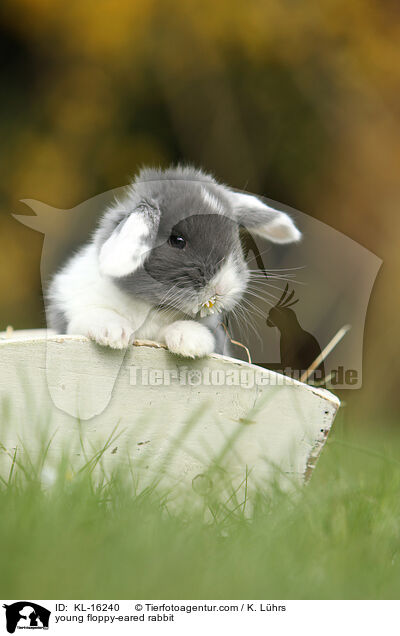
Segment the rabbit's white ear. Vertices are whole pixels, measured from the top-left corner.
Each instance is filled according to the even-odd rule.
[[[238,222],[250,230],[255,234],[268,239],[273,242],[284,244],[299,241],[301,237],[301,233],[295,225],[290,216],[265,204],[255,196],[241,193],[231,192],[230,199],[233,205],[236,218]]]
[[[115,229],[111,235],[103,244],[99,253],[99,267],[102,274],[114,277],[122,277],[131,274],[143,265],[149,255],[154,244],[158,229],[160,217],[160,210],[141,204],[137,209],[130,213]]]

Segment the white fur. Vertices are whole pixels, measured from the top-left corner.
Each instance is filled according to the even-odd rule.
[[[210,285],[217,297],[221,302],[225,310],[229,311],[240,298],[245,290],[247,282],[239,278],[234,260],[230,255],[222,265],[217,273],[211,281]]]
[[[85,311],[85,313],[77,315],[70,322],[67,330],[69,334],[81,334],[85,335],[101,345],[117,349],[126,348],[133,339],[134,333],[131,323],[129,321],[112,310],[95,307]]]
[[[194,321],[179,320],[185,316],[177,311],[162,312],[157,310],[148,303],[121,291],[108,277],[101,274],[98,267],[97,251],[94,244],[90,244],[77,254],[55,278],[52,287],[50,296],[55,306],[64,310],[68,324],[68,333],[86,336],[101,345],[119,349],[126,348],[133,339],[148,339],[171,345],[173,352],[185,356],[193,357],[205,355],[213,350],[214,340],[210,331],[204,326]],[[190,342],[191,333],[194,341]]]
[[[204,202],[207,207],[212,209],[215,213],[219,214],[223,214],[223,208],[222,203],[218,200],[219,199],[206,189],[207,188],[202,187],[201,189],[202,197]]]
[[[282,244],[300,241],[301,233],[296,227],[290,216],[265,204],[256,197],[248,194],[233,192],[230,197],[235,209],[244,211],[248,210],[254,213],[259,213],[260,216],[256,223],[251,221],[250,215],[247,226],[253,233],[273,241],[273,242]],[[265,222],[260,222],[261,217],[265,217]]]
[[[103,245],[100,251],[99,258],[99,265],[101,273],[111,276],[121,277],[131,273],[142,265],[151,248],[150,243],[146,240],[149,236],[149,227],[147,222],[139,213],[135,212],[130,215],[120,230],[114,231],[110,237]]]
[[[301,234],[294,224],[291,218],[287,214],[280,212],[279,216],[268,223],[250,228],[255,234],[273,241],[273,242],[282,244],[300,241]]]
[[[174,322],[166,327],[162,333],[166,344],[169,350],[173,353],[192,358],[204,356],[213,352],[215,345],[215,341],[214,337],[208,328],[197,322],[190,320],[182,320]]]
[[[49,296],[52,312],[65,316],[68,333],[85,335],[101,345],[119,349],[126,348],[134,339],[151,339],[166,344],[172,352],[188,357],[204,356],[212,352],[215,346],[214,336],[198,315],[207,317],[209,327],[215,330],[219,321],[212,313],[231,310],[244,292],[249,275],[236,252],[226,257],[215,276],[197,296],[197,300],[188,300],[187,314],[192,312],[197,318],[187,321],[187,315],[170,307],[167,312],[160,310],[143,300],[123,290],[111,279],[129,275],[142,265],[153,247],[160,219],[160,210],[157,203],[150,209],[140,206],[107,237],[98,254],[98,237],[78,253],[55,277],[52,283]],[[235,193],[223,187],[222,196],[231,200],[233,209],[229,211],[235,222],[247,224],[253,231],[281,244],[299,239],[300,234],[288,215],[263,204],[257,197],[240,193]],[[202,186],[201,191],[204,204],[216,214],[224,214],[224,205],[219,198]],[[126,204],[126,209],[133,210],[136,194],[132,186],[133,199]],[[115,213],[123,210],[110,209],[106,215],[106,220],[110,221]],[[152,171],[143,173],[143,178],[154,178]],[[187,173],[184,169],[179,173],[181,178]],[[107,225],[99,228],[103,233]]]

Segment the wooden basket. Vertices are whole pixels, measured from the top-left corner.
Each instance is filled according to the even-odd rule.
[[[215,354],[200,360],[188,360],[174,355],[157,343],[137,342],[124,353],[100,347],[81,336],[54,335],[43,330],[0,333],[0,388],[3,413],[0,434],[0,475],[6,480],[12,464],[27,463],[48,476],[55,469],[63,454],[68,453],[69,479],[98,452],[96,467],[104,476],[119,467],[128,466],[138,489],[152,484],[201,498],[217,492],[229,484],[250,492],[256,489],[266,490],[271,482],[278,480],[285,489],[300,484],[309,478],[326,439],[340,402],[332,393],[235,359]],[[40,455],[50,439],[44,463]]]

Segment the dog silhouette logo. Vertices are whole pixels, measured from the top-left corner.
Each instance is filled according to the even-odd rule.
[[[13,634],[17,628],[20,629],[48,629],[50,616],[51,612],[45,608],[37,604],[30,601],[21,601],[8,605],[4,604],[6,615],[6,627],[8,632]]]

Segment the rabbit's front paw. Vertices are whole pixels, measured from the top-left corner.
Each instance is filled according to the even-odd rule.
[[[134,340],[134,332],[129,322],[121,316],[113,312],[105,310],[89,311],[85,316],[73,319],[69,324],[68,329],[68,334],[79,334],[87,337],[102,346],[108,346],[115,349],[125,349]]]
[[[215,341],[213,335],[205,326],[193,321],[188,320],[186,321],[177,321],[168,326],[165,330],[164,335],[165,341],[167,346],[170,351],[181,356],[193,358],[198,357],[202,357],[213,352],[215,345]]]

